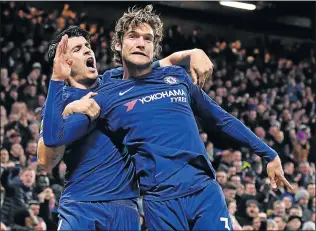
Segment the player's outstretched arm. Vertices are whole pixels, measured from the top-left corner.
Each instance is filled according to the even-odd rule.
[[[285,178],[280,159],[277,153],[259,138],[239,120],[224,110],[215,102],[202,90],[195,86],[189,82],[189,85],[193,112],[202,119],[209,121],[214,121],[221,131],[241,144],[248,147],[259,156],[263,157],[268,159],[270,163],[268,165],[267,172],[269,177],[271,181],[271,185],[273,189],[277,189],[279,186],[284,185],[290,188],[292,187],[289,183]]]
[[[159,63],[161,67],[176,65],[184,67],[185,69],[189,71],[192,77],[194,84],[200,83],[199,84],[200,87],[203,87],[205,82],[212,74],[214,65],[204,51],[200,49],[191,49],[193,50],[188,50],[176,52],[163,59],[159,60]]]
[[[45,146],[43,138],[41,137],[38,142],[37,154],[38,160],[38,164],[42,167],[46,169],[47,171],[51,172],[54,167],[60,162],[63,157],[66,147],[65,145],[53,148],[52,148]]]

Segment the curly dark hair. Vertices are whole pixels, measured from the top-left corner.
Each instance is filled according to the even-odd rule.
[[[122,64],[121,52],[115,50],[115,45],[118,43],[122,43],[123,37],[126,31],[127,31],[131,28],[133,29],[139,25],[145,23],[149,24],[152,28],[154,32],[154,57],[158,56],[162,49],[160,44],[162,40],[163,36],[163,24],[159,17],[153,10],[153,5],[148,5],[143,8],[139,8],[133,7],[128,9],[124,14],[117,22],[115,28],[115,33],[111,45],[111,49],[114,55],[113,61],[118,64]]]
[[[59,43],[64,35],[68,35],[68,38],[74,37],[78,37],[82,36],[83,37],[87,40],[90,45],[91,41],[91,36],[89,32],[77,26],[71,25],[73,26],[70,26],[57,35],[55,39],[50,42],[48,53],[48,58],[50,63],[52,64],[56,54],[56,50]]]

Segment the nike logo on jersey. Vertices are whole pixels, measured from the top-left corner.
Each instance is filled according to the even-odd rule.
[[[134,88],[134,86],[132,87],[127,90],[123,92],[119,92],[119,96],[122,96],[128,92],[133,88]]]

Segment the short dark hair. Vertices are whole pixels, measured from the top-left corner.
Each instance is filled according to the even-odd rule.
[[[36,143],[37,144],[36,140],[32,140],[34,139],[30,140],[27,142],[27,144],[32,143]]]
[[[315,185],[315,182],[312,181],[308,181],[306,185],[306,190],[308,186],[311,185]]]
[[[283,222],[286,222],[286,219],[283,217],[278,215],[274,215],[273,218],[281,218]]]
[[[232,190],[237,190],[237,187],[231,183],[227,183],[223,188],[225,191],[225,189]]]
[[[64,35],[68,35],[68,38],[74,37],[78,37],[82,36],[83,37],[87,40],[90,45],[91,41],[91,36],[89,32],[77,26],[71,25],[73,26],[70,26],[57,35],[55,39],[50,42],[48,53],[49,62],[52,64],[56,54],[56,50],[59,43]]]

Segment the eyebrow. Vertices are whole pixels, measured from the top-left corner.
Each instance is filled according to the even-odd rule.
[[[79,44],[77,45],[70,50],[73,51],[73,50],[82,46],[82,44]]]
[[[70,50],[72,51],[77,48],[80,47],[82,47],[82,44],[79,44],[77,45]],[[88,42],[84,44],[86,46],[90,48],[90,44]]]
[[[134,30],[127,32],[127,34],[133,33],[137,33],[140,34],[140,33]],[[149,37],[154,37],[154,35],[150,33],[146,33],[143,35],[151,36]]]

